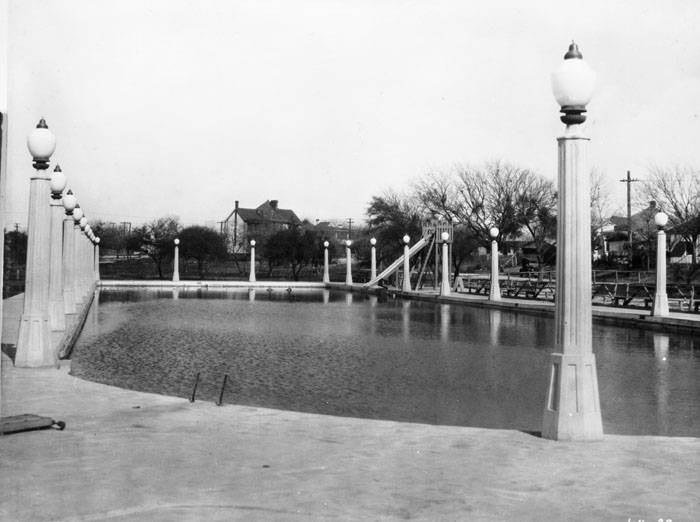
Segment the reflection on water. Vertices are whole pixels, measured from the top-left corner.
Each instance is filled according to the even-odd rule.
[[[450,304],[440,304],[440,338],[442,342],[449,342],[450,338],[449,334],[450,324]]]
[[[501,310],[497,309],[489,309],[489,320],[490,342],[492,346],[498,346],[498,338],[499,332],[501,328]]]
[[[654,333],[653,337],[654,351],[657,368],[656,388],[657,402],[657,418],[661,431],[667,431],[669,424],[668,412],[669,394],[669,389],[668,382],[669,376],[667,372],[670,340],[669,335],[662,333]]]
[[[666,362],[668,357],[669,348],[669,344],[670,340],[668,334],[658,333],[654,333],[653,335],[654,351],[655,355],[658,360],[662,362]]]
[[[402,333],[402,337],[405,343],[410,341],[410,310],[411,300],[405,300],[401,302]]]
[[[197,371],[202,374],[198,397],[216,401],[224,374],[229,380],[224,398],[226,402],[330,414],[409,421],[538,431],[541,427],[549,353],[553,344],[552,319],[498,310],[392,299],[324,290],[292,289],[202,289],[180,288],[177,294],[170,290],[102,290],[74,352],[71,372],[78,376],[123,387],[188,397]],[[595,325],[594,337],[604,428],[607,433],[700,436],[700,359],[693,337]]]

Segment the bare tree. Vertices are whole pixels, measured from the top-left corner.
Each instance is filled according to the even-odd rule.
[[[605,181],[604,173],[600,170],[595,168],[590,171],[590,190],[591,212],[591,226],[592,242],[599,241],[600,248],[604,250],[604,237],[602,233],[602,229],[611,213],[610,193]]]
[[[700,171],[694,167],[677,165],[670,167],[664,167],[653,165],[648,168],[648,177],[642,187],[641,194],[648,200],[655,200],[658,207],[668,214],[674,233],[679,234],[691,247],[693,268],[697,265],[697,244],[700,233]]]
[[[516,221],[528,231],[534,243],[538,264],[542,266],[545,254],[549,247],[547,240],[556,237],[556,216],[557,196],[554,185],[551,181],[531,173],[525,173],[520,181],[521,185],[515,199],[516,213]]]
[[[483,246],[490,243],[489,229],[493,226],[499,227],[501,236],[520,237],[525,230],[531,235],[541,264],[544,252],[548,247],[546,240],[554,237],[556,226],[556,192],[552,182],[529,170],[499,160],[486,163],[482,166],[459,167],[451,174],[430,172],[413,185],[424,212],[452,221],[456,220],[464,224]]]
[[[454,221],[462,212],[462,207],[459,196],[460,196],[458,188],[459,179],[456,175],[437,171],[433,171],[426,174],[413,184],[413,191],[418,202],[424,214],[439,217],[450,222]]]
[[[555,196],[540,197],[532,191],[537,188],[553,193],[552,182],[546,182],[533,172],[500,160],[485,163],[482,167],[467,166],[460,169],[459,173],[458,200],[457,209],[460,220],[472,228],[476,234],[482,237],[486,244],[490,241],[488,233],[490,227],[495,225],[499,228],[501,236],[519,237],[522,232],[523,220],[536,215],[535,211],[541,204],[553,204]]]

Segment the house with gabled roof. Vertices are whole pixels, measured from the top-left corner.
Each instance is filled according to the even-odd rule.
[[[235,201],[235,206],[233,210],[221,224],[221,233],[226,236],[229,253],[249,253],[249,241],[253,239],[260,241],[279,231],[300,225],[301,221],[293,210],[279,208],[278,200],[268,200],[255,208],[247,208],[239,207],[239,201]]]
[[[652,200],[647,207],[631,215],[629,221],[626,216],[622,216],[614,215],[610,217],[610,221],[614,226],[614,228],[605,232],[605,238],[607,245],[607,252],[612,254],[621,255],[629,255],[630,231],[631,224],[632,241],[639,246],[647,246],[656,234],[656,227],[654,223],[654,217],[660,210],[655,201]]]

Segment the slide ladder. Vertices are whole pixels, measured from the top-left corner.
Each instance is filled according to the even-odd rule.
[[[404,259],[403,253],[401,256],[373,279],[368,282],[363,284],[364,287],[368,287],[376,285],[381,280],[391,275],[402,266]],[[429,238],[423,236],[420,240],[410,247],[409,252],[409,258],[426,246],[428,243]]]

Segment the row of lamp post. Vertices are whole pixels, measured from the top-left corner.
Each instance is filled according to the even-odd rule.
[[[441,233],[442,247],[442,276],[440,288],[440,295],[446,296],[450,294],[450,276],[449,267],[448,244],[450,237],[448,232]],[[404,276],[402,287],[402,291],[411,291],[410,272],[410,237],[406,234],[402,239],[404,244],[403,265]],[[376,238],[370,238],[370,281],[377,279],[376,247],[377,242]],[[346,251],[346,276],[345,285],[353,285],[352,275],[351,254],[352,240],[344,240]],[[323,242],[324,252],[324,259],[323,280],[324,284],[330,282],[329,271],[329,256],[328,249],[330,244],[327,240]]]
[[[448,254],[447,253],[447,247],[449,239],[449,233],[443,232],[441,238],[443,242],[443,248],[442,252],[443,260],[442,270],[441,295],[449,295],[450,291]],[[344,241],[346,252],[346,277],[345,284],[349,285],[353,285],[352,275],[351,252],[352,241],[348,239]],[[376,279],[377,275],[376,250],[377,238],[370,238],[370,248],[370,280]],[[323,242],[324,252],[324,264],[322,280],[325,284],[330,282],[329,267],[329,254],[328,249],[331,244],[327,240]],[[255,267],[255,248],[256,242],[254,239],[250,241],[250,263],[249,282],[256,282]],[[409,246],[410,238],[407,234],[403,236],[404,248],[404,274],[410,274],[409,259]],[[173,282],[179,281],[178,253],[179,239],[174,239],[174,257]],[[403,290],[407,291],[411,291],[410,278],[405,276],[403,284]]]
[[[95,236],[74,194],[70,190],[63,194],[68,180],[58,164],[49,177],[46,173],[49,167],[49,161],[56,148],[56,138],[42,119],[26,140],[33,159],[34,174],[30,179],[30,191],[27,233],[27,255],[24,302],[21,317],[14,365],[21,367],[38,367],[55,365],[57,360],[57,348],[52,341],[52,331],[63,332],[86,298],[90,295],[99,279],[99,238]]]

